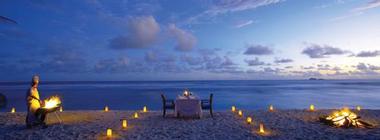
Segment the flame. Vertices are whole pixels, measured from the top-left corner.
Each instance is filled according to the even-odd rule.
[[[57,96],[52,96],[44,100],[45,104],[46,105],[42,108],[47,108],[47,109],[56,107],[60,106],[58,105],[61,104],[61,101],[59,97]]]
[[[337,112],[333,113],[334,114],[329,116],[325,119],[333,121],[333,124],[339,127],[345,125],[346,121],[351,124],[355,126],[361,125],[362,124],[358,121],[357,120],[358,116],[354,113],[349,110],[349,109],[346,108],[342,110]]]
[[[127,128],[128,124],[126,119],[123,119],[122,122],[122,126],[123,128]]]
[[[264,126],[261,122],[260,125],[259,132],[261,133],[265,133]]]
[[[110,128],[108,128],[106,132],[107,137],[112,137],[112,129]]]
[[[63,112],[63,107],[61,106],[59,110],[61,112]]]
[[[135,119],[139,118],[139,116],[137,112],[134,113],[134,118],[137,118]]]
[[[110,111],[109,110],[108,106],[105,106],[104,111],[106,112]]]
[[[239,109],[238,114],[241,118],[243,115],[243,114],[242,110],[240,110]]]
[[[269,111],[273,111],[274,109],[273,105],[271,105],[270,104]]]
[[[315,109],[314,105],[312,103],[310,106],[310,111],[314,111]]]
[[[11,112],[11,113],[15,113],[16,111],[14,107],[12,107]]]
[[[143,108],[143,112],[147,112],[147,107],[145,105]]]
[[[232,106],[231,109],[232,112],[235,112],[236,111],[236,107],[234,106]]]
[[[248,124],[251,124],[252,122],[252,118],[251,117],[247,117],[246,121],[247,121]]]
[[[356,107],[357,111],[361,111],[361,106],[358,106]]]

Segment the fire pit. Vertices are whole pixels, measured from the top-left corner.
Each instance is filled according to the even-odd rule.
[[[61,101],[59,97],[60,96],[52,96],[44,100],[45,104],[42,108],[46,109],[49,112],[53,112],[57,110],[61,107]]]
[[[360,128],[371,128],[375,127],[371,124],[362,120],[360,120],[360,116],[359,116],[352,112],[348,109],[342,109],[342,110],[335,112],[332,115],[328,116],[322,116],[320,117],[320,121],[328,125],[338,127],[349,128],[353,127]]]

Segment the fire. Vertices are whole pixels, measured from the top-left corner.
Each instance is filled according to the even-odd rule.
[[[110,128],[108,128],[106,132],[107,137],[112,137],[112,129]]]
[[[273,105],[270,105],[269,107],[269,111],[272,111],[270,112],[274,111],[274,109]]]
[[[260,124],[259,127],[259,133],[265,134],[263,133],[265,133],[264,126],[261,122]]]
[[[143,112],[147,112],[147,107],[145,105],[143,108]]]
[[[341,110],[333,113],[332,115],[325,117],[321,117],[320,120],[325,123],[331,125],[339,127],[347,127],[345,128],[351,127],[370,128],[374,125],[371,124],[366,122],[359,119],[360,117],[354,113],[349,110],[348,108],[345,108]]]
[[[243,115],[243,114],[242,110],[240,110],[239,109],[238,114],[241,118]]]
[[[312,103],[310,106],[310,111],[314,111],[315,109],[314,105]]]
[[[252,122],[252,118],[251,117],[247,117],[246,120],[247,124],[251,124]]]
[[[232,112],[235,112],[236,111],[236,107],[234,106],[232,106],[231,109]]]
[[[46,108],[48,109],[58,107],[61,103],[61,101],[59,97],[57,96],[52,96],[44,100],[45,104],[46,105],[42,108]]]

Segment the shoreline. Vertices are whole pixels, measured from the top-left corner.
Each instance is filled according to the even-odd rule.
[[[265,110],[243,110],[244,117],[240,117],[228,110],[214,112],[214,118],[210,117],[208,111],[204,110],[202,119],[179,119],[174,117],[172,111],[168,112],[169,116],[163,119],[161,111],[150,111],[146,113],[139,113],[141,118],[135,119],[132,116],[135,111],[129,110],[113,110],[106,112],[99,110],[84,110],[56,112],[63,121],[61,125],[53,113],[47,116],[48,128],[44,129],[40,128],[25,129],[25,112],[8,113],[0,112],[0,139],[53,139],[104,139],[107,127],[113,129],[113,139],[355,139],[362,138],[371,139],[380,138],[380,130],[378,126],[380,123],[380,110],[370,110],[364,109],[358,112],[354,110],[351,110],[363,118],[362,119],[377,126],[373,129],[353,128],[351,129],[337,128],[325,125],[318,121],[319,116],[324,115],[328,115],[336,109],[319,109],[313,112],[297,109],[288,109],[284,110],[275,110],[273,113]],[[258,133],[258,123],[263,123],[267,133],[264,135]],[[126,118],[128,122],[128,129],[121,128],[121,119]],[[245,123],[245,117],[252,116],[253,124],[249,125]]]

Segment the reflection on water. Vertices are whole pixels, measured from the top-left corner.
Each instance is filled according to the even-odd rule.
[[[163,93],[170,98],[174,98],[186,88],[190,89],[195,94],[206,99],[210,93],[214,93],[214,108],[218,110],[229,110],[231,105],[246,109],[265,109],[269,104],[273,104],[277,108],[308,108],[310,104],[314,104],[316,108],[339,108],[343,106],[353,107],[359,104],[364,108],[380,109],[380,80],[324,80],[320,81],[298,80],[254,80],[252,81],[181,81],[159,82],[120,82],[114,81],[104,82],[55,82],[41,83],[39,89],[42,98],[57,94],[61,95],[65,110],[102,109],[105,105],[109,106],[111,110],[135,110],[140,109],[145,105],[154,110],[159,110],[161,107],[161,100],[159,94]],[[28,88],[29,83],[0,83],[0,92],[6,95],[8,99],[8,106],[0,111],[8,111],[14,106],[19,111],[26,111],[25,93]]]

